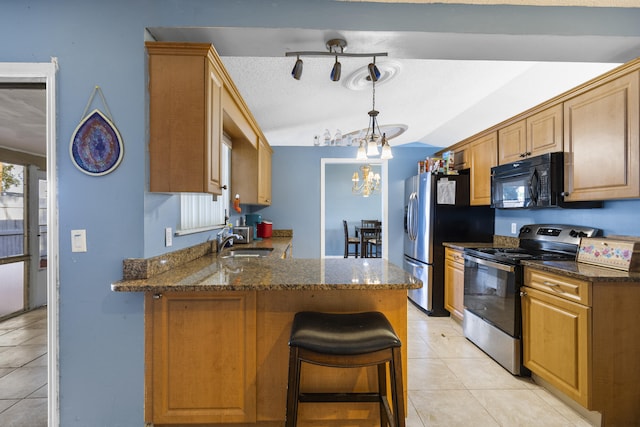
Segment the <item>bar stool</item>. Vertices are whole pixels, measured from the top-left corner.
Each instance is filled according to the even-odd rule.
[[[286,427],[296,427],[298,402],[373,402],[380,404],[380,426],[405,427],[405,422],[401,348],[401,342],[386,317],[380,312],[337,314],[304,311],[297,313],[294,318],[289,343],[290,350],[287,399]],[[300,375],[302,362],[328,367],[353,368],[377,365],[378,387],[377,392],[331,393],[304,393],[300,391]],[[386,367],[388,362],[393,408],[392,412],[387,396]]]

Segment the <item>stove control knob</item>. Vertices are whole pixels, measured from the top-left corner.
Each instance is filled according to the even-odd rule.
[[[584,237],[588,237],[588,234],[582,231],[571,230],[569,233],[571,237],[577,237],[581,238]]]
[[[520,233],[525,234],[531,233],[531,231],[530,227],[523,226],[522,228],[521,226]]]

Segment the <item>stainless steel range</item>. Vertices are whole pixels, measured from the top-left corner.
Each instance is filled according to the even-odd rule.
[[[522,331],[521,306],[519,290],[522,285],[523,269],[520,260],[566,260],[575,259],[581,237],[593,237],[599,235],[600,230],[588,227],[551,224],[535,224],[522,226],[518,236],[520,244],[518,248],[468,248],[464,250],[465,265],[464,272],[464,301],[465,309],[463,323],[464,336],[470,340],[514,375],[529,375],[529,371],[522,365],[522,348],[521,337]]]

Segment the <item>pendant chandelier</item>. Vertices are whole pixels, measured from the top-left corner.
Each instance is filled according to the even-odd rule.
[[[359,160],[367,160],[369,156],[376,156],[380,154],[378,150],[378,145],[381,145],[381,159],[385,160],[393,158],[392,152],[385,133],[381,133],[379,126],[377,122],[377,117],[379,113],[375,108],[375,84],[378,78],[371,78],[372,84],[372,110],[368,111],[369,119],[369,126],[363,139],[360,139],[356,159]],[[374,63],[370,64],[369,69],[375,69],[375,57],[374,59]]]
[[[370,165],[366,164],[359,167],[363,177],[362,182],[360,182],[360,177],[357,171],[353,173],[352,180],[352,193],[361,195],[364,197],[368,197],[372,194],[380,192],[381,181],[381,177],[379,173],[374,173]]]

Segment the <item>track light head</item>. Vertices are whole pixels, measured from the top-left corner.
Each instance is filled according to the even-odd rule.
[[[341,64],[338,60],[337,56],[336,55],[336,60],[331,72],[330,76],[332,81],[338,81],[340,80],[341,72]]]
[[[374,62],[369,64],[368,63],[368,68],[369,78],[372,82],[376,82],[380,78],[381,74],[379,70],[375,64],[375,56],[374,58]]]
[[[303,68],[303,62],[298,56],[295,64],[292,70],[291,74],[294,79],[299,80],[301,76]]]

